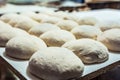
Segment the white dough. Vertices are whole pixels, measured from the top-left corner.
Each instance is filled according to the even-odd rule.
[[[63,19],[57,17],[49,16],[50,17],[46,17],[41,20],[41,23],[50,23],[55,24]]]
[[[80,18],[77,20],[78,24],[83,25],[95,25],[98,21],[95,17],[91,17],[87,16],[88,17],[84,17]]]
[[[21,36],[17,36],[19,37],[15,37],[11,39],[10,39],[6,45],[5,53],[9,56],[14,58],[23,59],[29,59],[32,55],[32,54],[38,50],[45,48],[46,48],[46,44],[42,41],[44,40],[41,40],[41,39],[34,36],[25,36],[27,37]]]
[[[74,22],[76,21],[68,20],[62,20],[60,21],[56,24],[56,25],[60,27],[61,29],[65,30],[70,31],[74,28],[79,26],[78,23]]]
[[[73,28],[71,32],[75,35],[77,39],[83,38],[87,38],[96,39],[98,35],[99,35],[103,32],[97,27],[88,25],[83,25]]]
[[[39,37],[40,35],[48,31],[55,30],[59,30],[61,29],[57,26],[53,24],[47,23],[41,23],[39,26],[33,27],[28,31],[30,34],[34,35]]]
[[[103,62],[107,60],[108,58],[108,49],[105,47],[107,46],[105,46],[101,43],[97,41],[90,39],[84,38],[86,39],[82,39],[70,41],[65,43],[62,47],[68,48],[69,49],[74,52],[77,56],[81,58],[82,61],[86,64],[90,64]]]
[[[43,18],[45,18],[49,16],[45,14],[40,13],[38,14],[37,14],[33,12],[24,12],[20,14],[23,15],[24,15],[29,17],[38,22],[41,22]]]
[[[0,29],[0,46],[5,47],[6,43],[12,38],[18,36],[28,36],[29,35],[26,31],[16,28],[6,28],[4,29]]]
[[[104,20],[100,22],[95,25],[95,26],[99,27],[102,31],[104,31],[115,28],[119,28],[120,30],[120,23],[118,19],[118,21],[116,20],[106,20],[108,21],[105,20],[104,22]]]
[[[12,13],[8,13],[10,14],[5,14],[0,17],[0,20],[5,21],[3,22],[8,23],[11,19],[15,18],[14,19],[19,16],[17,15],[19,14]]]
[[[67,31],[63,30],[51,30],[53,31],[49,31],[44,33],[40,36],[41,40],[42,38],[48,46],[60,46],[58,47],[62,46],[65,42],[72,40],[75,40],[75,36],[71,33]]]
[[[98,36],[97,40],[101,42],[106,46],[107,46],[108,49],[114,51],[120,51],[120,29],[109,29],[111,30],[107,30],[103,32],[100,36]]]
[[[48,47],[50,48],[46,48],[42,50],[40,50],[35,53],[34,53],[29,62],[29,68],[28,70],[33,74],[45,80],[66,80],[80,77],[83,72],[84,68],[84,66],[81,60],[71,51],[65,48],[55,47]]]

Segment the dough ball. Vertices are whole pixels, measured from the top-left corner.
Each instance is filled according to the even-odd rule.
[[[68,48],[69,49],[75,53],[78,57],[80,57],[81,60],[86,64],[90,64],[103,62],[107,60],[108,58],[108,49],[101,43],[97,41],[90,39],[85,38],[87,39],[82,39],[70,41],[65,43],[62,47]]]
[[[55,30],[59,30],[61,29],[57,26],[53,24],[47,23],[43,23],[39,25],[40,26],[32,27],[28,32],[31,34],[39,37],[40,35],[48,31]]]
[[[27,32],[20,29],[14,28],[7,28],[5,29],[0,29],[0,45],[1,47],[5,47],[6,43],[12,38],[18,36],[28,36],[29,34]]]
[[[15,27],[22,29],[26,31],[28,31],[33,27],[39,26],[40,24],[34,21],[28,20],[30,21],[28,21],[24,20],[26,21],[21,21],[16,24]]]
[[[14,19],[14,18],[9,21],[8,23],[14,27],[16,27],[24,30],[27,31],[31,28],[35,26],[39,25],[39,23],[35,21],[30,18],[25,16],[19,15],[19,16]]]
[[[7,23],[12,19],[14,18],[14,20],[17,16],[18,18],[18,15],[14,13],[8,13],[10,14],[5,14],[0,17],[0,20],[5,21],[3,22]]]
[[[94,17],[81,17],[83,18],[79,18],[77,22],[79,23],[77,24],[84,25],[94,25],[99,21]]]
[[[75,36],[71,33],[67,31],[63,30],[51,30],[53,31],[49,31],[44,33],[40,36],[41,40],[42,38],[48,46],[61,46],[66,42],[71,40],[75,40]]]
[[[46,44],[42,41],[44,40],[41,40],[41,39],[34,36],[27,36],[25,37],[21,36],[17,36],[19,37],[15,37],[11,39],[10,39],[6,45],[5,53],[9,56],[14,58],[23,59],[29,59],[32,55],[32,54],[38,50],[45,48],[46,48]]]
[[[29,17],[38,22],[41,22],[42,19],[47,17],[49,16],[41,13],[37,14],[33,12],[24,12],[20,14],[23,15],[24,15]]]
[[[97,26],[103,31],[104,31],[115,28],[119,28],[120,30],[120,22],[115,20],[109,20],[105,21],[102,21],[96,24],[95,26]]]
[[[29,69],[28,70],[33,74],[45,80],[68,80],[73,78],[77,78],[80,77],[84,69],[84,66],[81,60],[71,51],[65,48],[55,47],[48,47],[50,48],[46,48],[42,50],[37,51],[31,58],[29,62],[29,67],[28,67]]]
[[[48,16],[50,17],[46,17],[42,19],[41,23],[48,23],[55,24],[63,19],[55,17],[51,16]]]
[[[87,38],[96,39],[98,35],[100,35],[102,32],[100,29],[94,26],[86,25],[83,25],[73,28],[71,32],[74,34],[77,39],[83,38]]]
[[[70,31],[74,28],[78,26],[79,26],[75,21],[69,20],[63,20],[59,21],[56,25],[60,27],[61,29],[65,30]]]
[[[0,29],[12,28],[13,27],[8,24],[2,21],[0,21]]]
[[[46,13],[50,16],[52,16],[57,17],[63,19],[67,19],[67,18],[69,14],[65,12],[61,11],[56,11],[58,12],[52,12]]]
[[[120,51],[120,29],[109,29],[111,30],[107,30],[103,32],[100,36],[98,36],[97,40],[101,42],[106,46],[107,46],[108,49],[114,51]]]

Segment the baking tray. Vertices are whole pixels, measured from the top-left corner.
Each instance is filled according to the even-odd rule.
[[[89,80],[96,77],[101,74],[106,73],[104,72],[108,71],[113,68],[120,64],[120,53],[114,52],[110,52],[109,54],[109,58],[106,62],[102,63],[89,65],[85,65],[85,67],[82,77],[79,79],[77,80]],[[3,61],[6,66],[12,71],[22,80],[40,80],[40,79],[30,74],[28,70],[28,62],[30,61],[26,60],[27,61],[21,60],[17,60],[6,56],[4,52],[5,50],[4,48],[0,48],[0,56],[1,54],[0,60]]]
[[[120,65],[120,52],[110,52],[109,54],[109,58],[106,62],[102,63],[89,65],[85,65],[85,68],[83,74],[80,79],[76,79],[79,80],[89,80],[98,76],[101,74],[102,74],[110,70],[118,65]],[[22,80],[41,80],[36,77],[30,74],[28,70],[28,62],[30,61],[26,60],[27,61],[22,60],[18,60],[8,57],[4,54],[5,48],[0,48],[0,61],[3,61],[6,66],[12,71]],[[85,17],[83,16],[90,16],[90,15],[102,20],[105,19],[120,19],[120,11],[116,10],[109,9],[106,9],[102,10],[89,11],[85,12],[87,11],[80,13],[82,12],[78,13],[70,13],[73,15]]]

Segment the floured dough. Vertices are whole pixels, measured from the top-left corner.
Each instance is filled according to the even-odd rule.
[[[79,23],[74,22],[76,21],[68,20],[62,20],[60,21],[56,24],[56,25],[60,27],[61,29],[70,31],[74,28],[80,25],[77,24]]]
[[[44,40],[41,40],[41,39],[34,36],[25,36],[27,37],[21,36],[17,36],[19,37],[15,37],[11,39],[10,39],[6,45],[5,53],[9,56],[14,58],[23,59],[29,59],[32,55],[33,53],[40,49],[46,48],[46,44],[42,41]]]
[[[50,48],[46,48],[42,50],[37,51],[31,58],[29,62],[29,71],[33,74],[45,80],[66,80],[80,77],[84,69],[84,66],[81,60],[71,51],[65,48],[55,47],[48,47]]]
[[[39,37],[40,35],[48,31],[55,30],[59,30],[61,29],[57,26],[53,24],[47,23],[43,23],[39,25],[40,26],[32,27],[28,32],[31,34]]]
[[[57,17],[49,16],[50,17],[46,17],[41,20],[41,23],[50,23],[55,24],[63,19]]]
[[[120,29],[109,29],[111,30],[107,30],[104,32],[99,36],[98,36],[97,40],[101,42],[106,46],[107,46],[108,49],[114,51],[120,51]]]
[[[49,16],[45,14],[40,13],[38,14],[37,14],[33,12],[24,12],[20,14],[23,15],[24,15],[29,17],[38,22],[41,22],[43,18],[45,18]]]
[[[115,28],[119,28],[120,30],[120,22],[115,20],[109,20],[105,21],[102,21],[96,24],[95,26],[99,27],[102,31],[104,31]]]
[[[0,29],[12,28],[13,27],[8,24],[0,20]]]
[[[9,40],[14,37],[19,36],[28,36],[29,35],[26,31],[16,28],[6,28],[4,29],[0,29],[0,46],[4,47]]]
[[[77,20],[78,24],[83,25],[95,25],[98,21],[95,17],[91,17],[87,16],[89,17],[84,17],[80,18]]]
[[[44,33],[40,36],[41,40],[42,38],[48,46],[61,46],[66,42],[71,40],[75,40],[75,36],[71,33],[67,31],[63,30],[51,30],[53,31],[49,31]]]
[[[65,43],[62,47],[68,48],[69,49],[74,52],[77,56],[81,58],[82,61],[86,64],[98,63],[106,61],[108,58],[108,51],[106,47],[101,43],[97,41],[90,39],[85,38],[87,39],[82,39],[70,41]]]
[[[7,23],[12,19],[14,18],[14,20],[17,16],[18,18],[18,14],[12,13],[8,13],[10,14],[5,14],[0,17],[0,21],[1,20]]]
[[[35,21],[30,18],[25,16],[19,15],[18,17],[11,19],[8,23],[14,27],[16,27],[24,30],[27,31],[31,28],[35,26],[39,25],[39,23]]]
[[[88,25],[83,25],[73,28],[71,32],[75,35],[77,39],[83,38],[87,38],[96,39],[98,35],[99,35],[103,32],[97,27]]]

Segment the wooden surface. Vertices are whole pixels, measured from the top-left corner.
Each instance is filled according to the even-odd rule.
[[[82,76],[80,79],[77,80],[89,80],[99,75],[104,73],[109,70],[115,67],[120,64],[120,52],[110,52],[109,54],[109,58],[106,62],[98,64],[86,65],[85,64],[85,68]],[[30,74],[27,68],[28,68],[28,62],[30,61],[18,60],[14,59],[9,57],[4,54],[4,50],[5,50],[4,48],[0,48],[0,56],[1,54],[0,60],[3,61],[6,66],[10,69],[22,80],[41,80],[36,77]],[[102,10],[98,11],[92,11],[88,12],[76,13],[71,13],[77,16],[87,16],[89,15],[94,16],[100,20],[104,19],[108,20],[112,19],[116,19],[116,20],[120,19],[120,12],[116,10]]]

